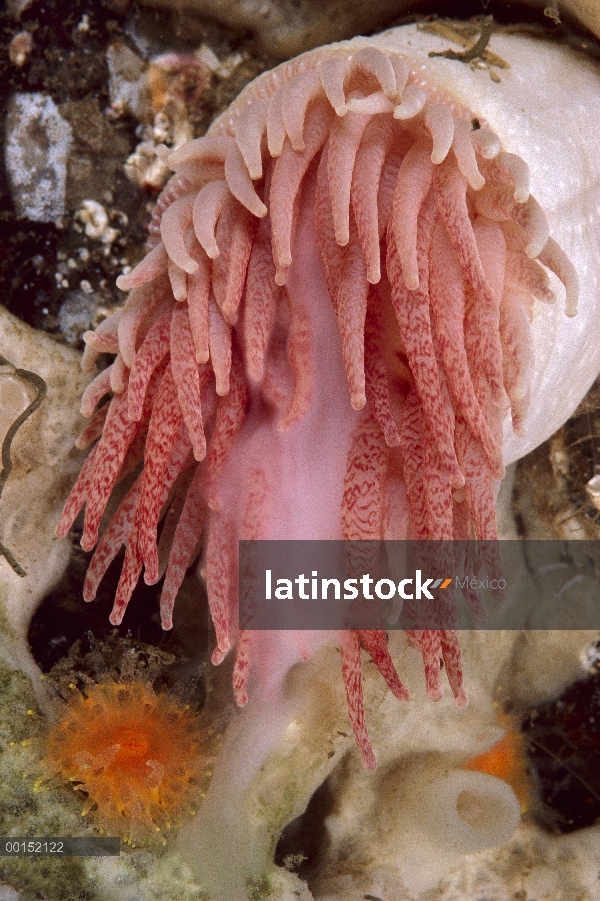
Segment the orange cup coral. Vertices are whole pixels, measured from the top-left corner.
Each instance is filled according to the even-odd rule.
[[[72,782],[75,789],[88,794],[82,814],[90,812],[96,824],[109,834],[116,834],[129,841],[166,832],[179,823],[199,789],[203,760],[200,754],[202,738],[197,715],[171,693],[156,693],[150,682],[138,677],[130,681],[115,681],[108,676],[98,684],[91,681],[82,692],[71,684],[72,697],[63,704],[57,721],[49,730],[46,740],[45,763],[48,770],[60,778]]]

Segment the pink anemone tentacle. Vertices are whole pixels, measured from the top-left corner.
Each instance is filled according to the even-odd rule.
[[[131,292],[123,310],[85,336],[84,368],[90,370],[101,353],[116,354],[115,363],[97,376],[83,396],[82,413],[93,416],[78,445],[94,444],[64,509],[57,533],[63,537],[85,505],[84,549],[96,548],[84,587],[90,601],[111,561],[124,544],[127,552],[110,621],[119,624],[141,573],[152,584],[166,572],[161,601],[162,627],[171,629],[176,596],[186,570],[200,553],[216,635],[213,663],[218,664],[238,641],[233,691],[242,705],[267,666],[255,632],[238,630],[238,541],[244,537],[366,540],[480,538],[488,572],[497,572],[495,500],[502,472],[502,424],[509,413],[518,432],[526,415],[533,364],[531,325],[535,301],[553,302],[548,269],[566,284],[568,316],[575,313],[578,288],[574,267],[550,234],[542,208],[530,194],[527,163],[504,150],[490,127],[428,85],[398,52],[365,47],[346,56],[340,44],[333,55],[319,50],[258,79],[205,136],[165,155],[174,173],[154,208],[146,259],[117,282]],[[343,674],[352,729],[366,767],[376,765],[365,718],[361,671],[362,646],[398,699],[409,699],[389,652],[384,630],[339,632]],[[409,631],[408,640],[423,656],[428,696],[435,701],[442,696],[441,661],[458,707],[466,704],[458,639],[449,615],[447,629]],[[108,498],[129,473],[133,479],[98,541]],[[290,661],[306,657],[317,642],[298,632],[287,643]]]

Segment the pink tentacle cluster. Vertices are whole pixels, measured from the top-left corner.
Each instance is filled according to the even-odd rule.
[[[186,571],[203,542],[209,603],[218,639],[213,661],[221,661],[237,637],[237,540],[266,537],[276,499],[273,474],[258,465],[244,474],[245,493],[231,510],[220,479],[246,420],[251,392],[257,392],[283,431],[303,421],[314,397],[311,314],[300,295],[287,289],[301,204],[313,203],[316,240],[339,329],[350,405],[362,412],[348,454],[340,520],[344,539],[496,539],[494,501],[502,472],[501,425],[508,410],[517,431],[523,429],[533,357],[530,323],[534,301],[553,302],[547,268],[567,285],[567,315],[575,314],[578,281],[570,262],[550,236],[542,209],[529,194],[527,164],[504,151],[492,130],[421,83],[400,56],[369,47],[346,52],[342,44],[332,53],[310,53],[255,81],[208,133],[165,156],[175,173],[156,204],[146,259],[117,282],[131,293],[123,309],[86,336],[84,367],[91,370],[99,353],[116,353],[116,361],[87,388],[81,410],[88,416],[110,391],[113,399],[96,410],[78,445],[96,441],[65,507],[57,532],[64,536],[85,503],[84,549],[98,542],[99,523],[113,489],[127,474],[140,471],[96,546],[84,589],[88,601],[123,543],[127,551],[110,621],[119,625],[141,571],[150,585],[166,573],[160,608],[164,628],[171,628],[174,601]],[[361,642],[398,698],[409,697],[391,662],[384,633],[362,631],[340,635],[342,665],[352,725],[366,766],[375,765],[363,711],[360,665]],[[411,632],[410,641],[423,654],[429,697],[440,697],[440,654],[458,704],[466,704],[456,632]],[[252,633],[240,635],[234,680],[237,702],[245,703],[252,658]]]

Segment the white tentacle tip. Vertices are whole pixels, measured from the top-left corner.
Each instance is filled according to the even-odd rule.
[[[435,148],[435,146],[431,156],[431,162],[435,165],[440,165],[446,158],[448,154],[448,150],[443,147]]]
[[[420,113],[423,109],[429,97],[428,92],[423,88],[417,85],[409,85],[404,89],[402,100],[394,109],[393,114],[393,118],[403,120],[412,118]]]
[[[373,115],[392,112],[394,108],[394,103],[381,92],[377,92],[366,97],[360,98],[355,97],[348,100],[347,105],[347,110],[357,113],[367,115]]]
[[[528,257],[532,259],[536,259],[542,251],[546,243],[545,236],[542,236],[542,238],[538,237],[533,238],[527,245],[525,249],[525,252]]]
[[[522,401],[526,396],[529,389],[529,382],[524,380],[518,381],[513,390],[513,399],[516,401]]]
[[[467,695],[465,691],[461,689],[457,691],[455,699],[455,703],[457,708],[462,709],[466,708],[469,704],[469,700]]]
[[[357,411],[363,409],[366,404],[366,396],[364,391],[353,393],[351,397],[351,405],[353,409]]]
[[[195,446],[193,450],[193,455],[196,462],[202,462],[206,457],[207,451],[206,444],[201,444]]]

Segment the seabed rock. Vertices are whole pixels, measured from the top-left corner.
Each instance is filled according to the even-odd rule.
[[[475,894],[478,879],[488,887],[491,898],[508,901],[528,877],[535,860],[541,882],[555,881],[556,892],[540,896],[548,901],[568,901],[567,886],[576,886],[580,897],[593,901],[597,885],[588,855],[600,853],[600,828],[581,830],[579,842],[574,836],[554,836],[540,829],[527,813],[519,828],[520,805],[510,784],[491,775],[462,769],[469,761],[491,749],[504,735],[507,719],[500,726],[498,714],[509,708],[521,710],[543,698],[558,696],[567,684],[587,673],[583,651],[597,633],[483,631],[462,634],[465,679],[471,702],[466,710],[457,710],[448,692],[437,705],[427,700],[422,683],[421,660],[397,632],[389,645],[412,699],[402,705],[382,686],[371,663],[364,666],[365,702],[370,733],[379,763],[375,772],[365,770],[355,749],[345,713],[338,652],[330,647],[290,672],[282,700],[268,706],[250,701],[230,726],[207,796],[196,817],[180,832],[179,847],[199,882],[212,896],[241,901],[246,897],[287,898],[292,885],[283,869],[273,865],[273,855],[303,872],[302,852],[313,850],[304,875],[314,898],[335,901],[372,896],[389,901],[484,899],[489,896]],[[304,823],[301,818],[315,792],[326,787],[327,802]],[[303,841],[286,840],[285,826],[293,822]]]
[[[10,100],[6,120],[6,144],[5,163],[13,201],[18,216],[38,222],[52,222],[59,225],[64,215],[67,183],[67,163],[72,141],[72,129],[68,122],[63,118],[51,97],[41,93],[16,93]]]
[[[31,677],[38,697],[42,697],[39,682],[39,670],[31,657],[26,638],[30,619],[41,601],[61,576],[69,560],[71,545],[68,539],[55,538],[56,521],[85,454],[74,449],[74,441],[86,422],[78,413],[81,394],[91,377],[81,372],[79,354],[43,333],[30,328],[0,306],[0,347],[3,355],[0,364],[0,439],[3,443],[3,473],[0,477],[0,541],[2,545],[0,560],[0,653],[6,663],[21,669]]]
[[[410,0],[303,0],[263,0],[259,3],[252,0],[159,0],[141,0],[145,6],[170,9],[181,15],[187,13],[192,16],[214,19],[237,31],[250,30],[264,54],[283,59],[330,42],[342,40],[360,33],[370,34],[391,24],[394,19],[424,11],[431,12],[431,5]],[[541,11],[558,23],[562,14],[586,27],[600,38],[600,11],[596,0],[524,0],[525,4]],[[457,13],[455,0],[439,0],[435,11],[440,15],[453,16]],[[128,0],[120,0],[121,9],[128,5]],[[484,13],[488,5],[482,4],[478,12]]]

